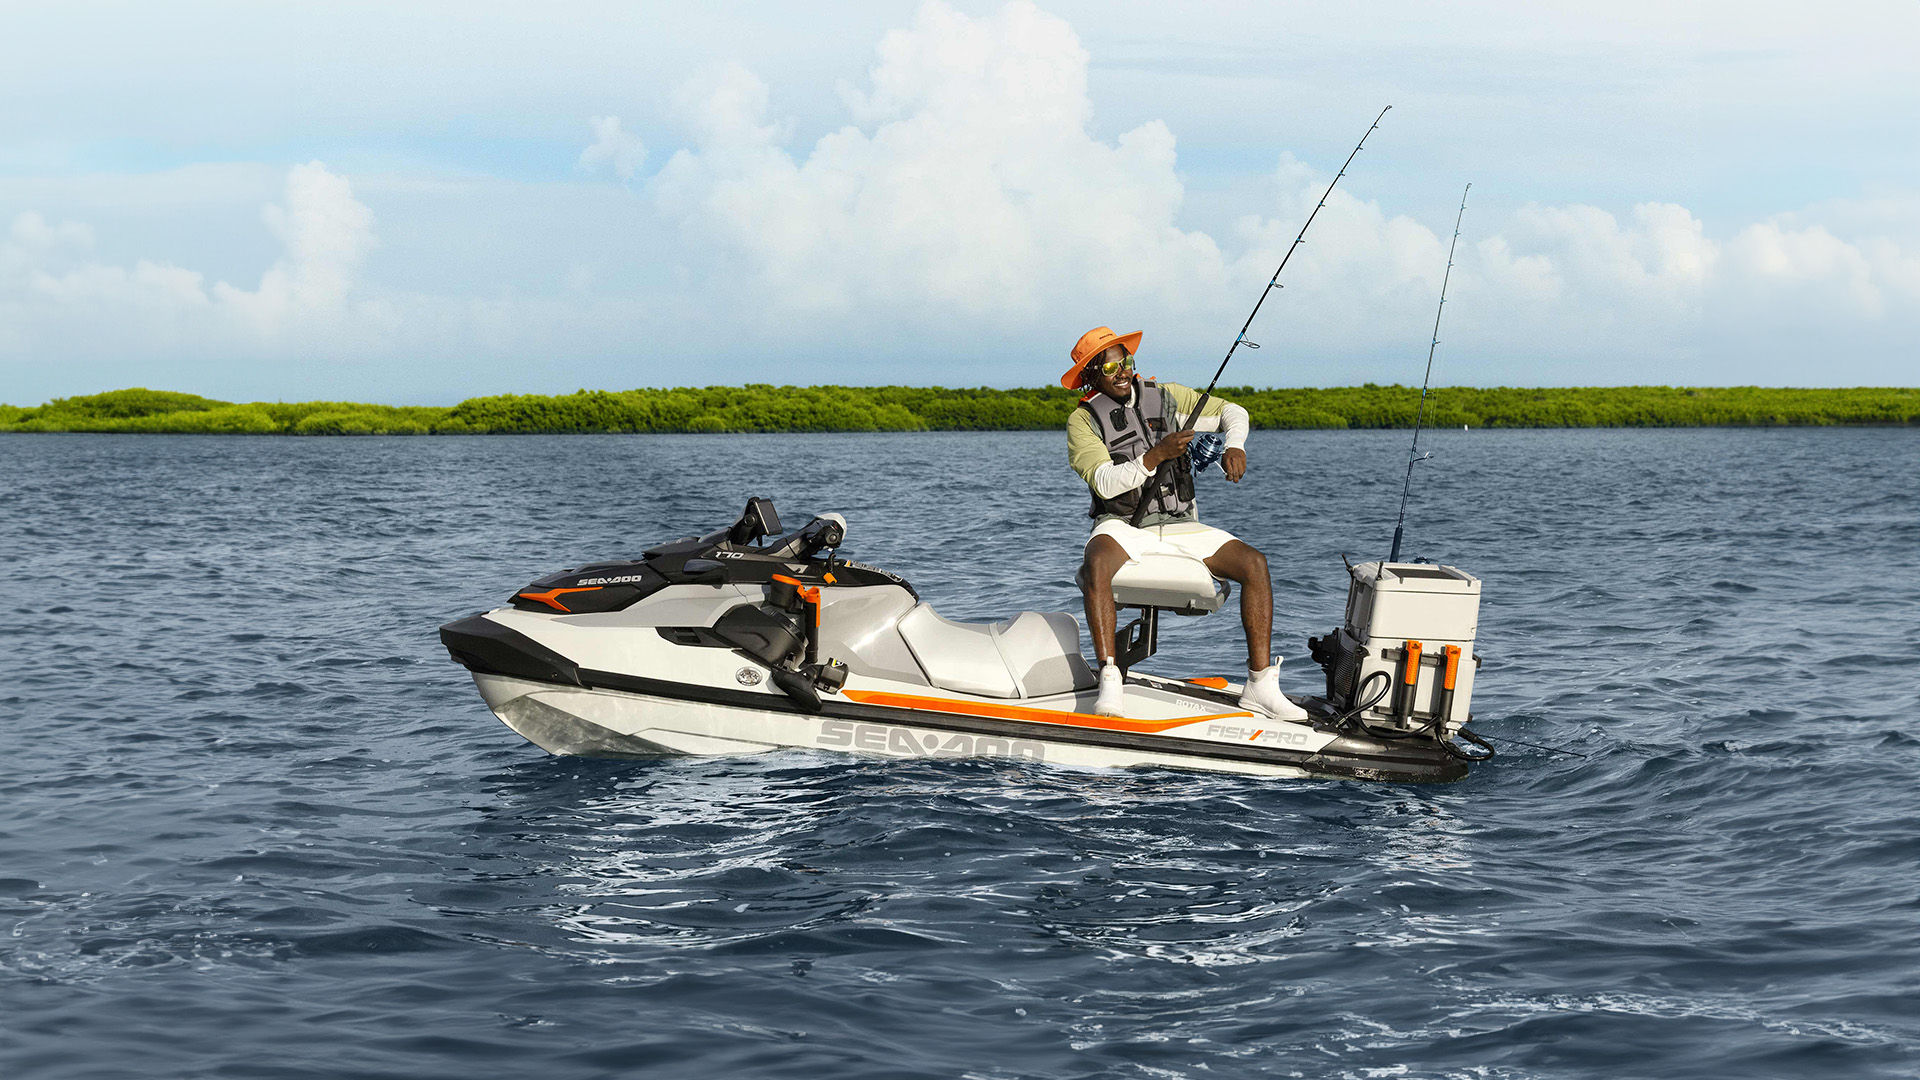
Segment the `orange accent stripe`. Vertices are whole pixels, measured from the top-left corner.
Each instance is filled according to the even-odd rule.
[[[802,584],[798,579],[788,575],[778,573],[771,575],[771,580],[791,584],[798,586]]]
[[[558,588],[542,593],[523,592],[516,595],[522,598],[544,603],[557,610],[564,613],[573,613],[556,598],[563,594],[586,591],[598,591],[599,586],[589,587]]]
[[[1212,676],[1187,678],[1185,681],[1192,684],[1210,688],[1224,690],[1229,686],[1229,681],[1226,677]]]
[[[1257,740],[1264,731],[1264,729],[1258,729],[1250,736],[1248,741],[1252,741]]]
[[[1058,725],[1135,732],[1157,732],[1202,721],[1253,716],[1246,711],[1180,717],[1162,720],[1138,720],[1081,713],[875,691],[843,690],[844,697],[859,703],[927,711],[1054,724]]]

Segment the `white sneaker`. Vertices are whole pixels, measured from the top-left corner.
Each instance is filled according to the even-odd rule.
[[[1267,667],[1258,671],[1250,670],[1239,702],[1241,707],[1279,720],[1304,721],[1310,719],[1307,711],[1295,704],[1282,693],[1278,684],[1280,662],[1277,658]]]
[[[1118,666],[1110,663],[1100,669],[1098,684],[1098,691],[1094,712],[1099,715],[1119,717],[1124,715],[1124,685],[1123,676]]]

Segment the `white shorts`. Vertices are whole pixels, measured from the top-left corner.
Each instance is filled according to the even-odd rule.
[[[1146,555],[1161,553],[1177,553],[1204,560],[1211,557],[1225,544],[1238,538],[1226,531],[1200,522],[1179,522],[1139,529],[1118,518],[1110,518],[1097,524],[1089,538],[1111,536],[1127,553],[1129,560],[1137,560]]]

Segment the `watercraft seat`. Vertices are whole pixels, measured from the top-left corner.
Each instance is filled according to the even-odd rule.
[[[1080,652],[1078,623],[1069,613],[1024,612],[1008,620],[990,623],[950,621],[923,602],[898,621],[899,631],[933,686],[961,692],[1001,698],[1033,697],[1089,689],[1097,680]]]
[[[1188,615],[1203,615],[1222,608],[1230,594],[1230,586],[1214,577],[1203,561],[1188,555],[1156,552],[1127,562],[1114,575],[1112,587],[1116,604],[1125,607],[1154,607]]]

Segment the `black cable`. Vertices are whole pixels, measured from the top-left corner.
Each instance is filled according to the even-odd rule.
[[[1360,713],[1372,707],[1385,697],[1391,688],[1391,678],[1385,670],[1378,670],[1363,679],[1356,689],[1356,697],[1365,692],[1366,685],[1376,678],[1384,680],[1382,687],[1373,697],[1354,707],[1329,719],[1327,723],[1336,728],[1343,728]],[[1360,726],[1365,727],[1363,721]]]
[[[1425,726],[1405,731],[1373,727],[1358,715],[1384,699],[1392,686],[1391,676],[1386,670],[1377,670],[1366,677],[1356,689],[1356,697],[1376,678],[1382,680],[1381,689],[1363,703],[1333,718],[1330,722],[1337,728],[1353,727],[1366,736],[1385,741],[1404,740],[1425,737],[1436,742],[1450,755],[1464,761],[1481,762],[1496,756],[1497,751],[1478,736],[1463,727],[1456,731],[1455,736],[1487,752],[1483,754],[1474,754],[1461,749],[1451,738],[1443,737],[1445,718],[1437,715]]]
[[[1451,755],[1461,760],[1472,762],[1480,762],[1492,759],[1498,752],[1477,734],[1463,727],[1456,731],[1455,736],[1484,750],[1485,754],[1472,754],[1462,750],[1450,739],[1440,741],[1441,745]]]

